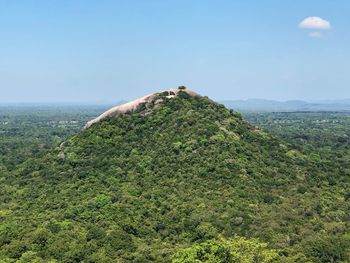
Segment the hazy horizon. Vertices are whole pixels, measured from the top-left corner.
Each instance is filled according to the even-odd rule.
[[[133,98],[128,100],[126,99],[114,100],[107,101],[109,100],[101,101],[34,101],[30,102],[20,101],[14,101],[4,102],[0,101],[0,106],[45,106],[43,107],[51,106],[55,107],[56,106],[111,106],[126,103],[133,100],[138,98]],[[350,98],[334,99],[313,100],[293,99],[282,100],[274,99],[250,98],[245,99],[229,99],[215,100],[220,103],[227,102],[240,101],[244,102],[253,101],[255,100],[260,101],[267,101],[285,103],[287,102],[300,101],[306,102],[311,104],[313,103],[317,104],[318,103],[324,104],[331,103],[341,104],[342,103],[350,104]],[[204,96],[206,95],[200,94]]]
[[[291,100],[317,101],[350,98],[350,74],[346,73],[350,65],[350,37],[347,11],[350,7],[350,2],[344,1],[333,2],[325,0],[298,1],[290,0],[279,2],[274,0],[258,1],[211,1],[201,0],[187,1],[183,0],[121,1],[25,1],[12,0],[0,2],[0,27],[2,34],[0,45],[0,104],[11,103],[76,103],[80,104],[115,103],[124,100],[129,101],[153,92],[183,85],[217,101],[258,98],[282,101]]]

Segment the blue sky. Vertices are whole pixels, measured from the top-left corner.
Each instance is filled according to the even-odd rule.
[[[302,99],[309,100],[350,98],[350,21],[349,17],[350,1],[346,0],[226,0],[72,0],[34,1],[1,0],[0,5],[0,102],[116,102],[123,99],[130,100],[158,90],[184,85],[216,100],[258,98],[285,100],[292,99]],[[331,29],[306,29],[298,26],[301,21],[309,16],[316,16],[330,22]]]

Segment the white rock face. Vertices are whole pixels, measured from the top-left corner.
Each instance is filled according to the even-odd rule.
[[[92,125],[107,117],[119,116],[120,115],[131,113],[135,111],[141,107],[141,106],[146,105],[151,102],[156,98],[156,96],[165,92],[168,92],[168,96],[165,96],[169,99],[170,99],[177,96],[179,92],[184,92],[191,96],[199,96],[199,94],[187,89],[170,89],[168,90],[167,90],[151,94],[135,100],[112,108],[103,113],[99,116],[91,121],[87,122],[83,129],[85,129],[89,128]],[[157,104],[161,103],[162,102],[157,102]]]

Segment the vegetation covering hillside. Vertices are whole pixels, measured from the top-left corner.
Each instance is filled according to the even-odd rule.
[[[321,163],[324,168],[322,172],[326,171],[330,180],[337,180],[337,175],[346,176],[350,176],[350,112],[315,112],[311,113],[303,112],[296,112],[294,113],[247,113],[245,116],[248,120],[256,125],[269,131],[280,138],[292,144],[294,148],[304,152],[310,155]]]
[[[23,162],[30,157],[36,156],[46,150],[51,149],[52,145],[56,144],[68,137],[78,132],[86,122],[99,112],[105,109],[104,107],[90,106],[15,106],[0,106],[0,171],[13,170],[19,164]]]
[[[314,153],[294,148],[265,132],[245,122],[239,114],[203,97],[191,97],[181,92],[177,97],[167,100],[159,107],[154,106],[152,113],[144,116],[143,111],[104,120],[81,132],[42,157],[30,159],[11,173],[2,173],[0,179],[3,186],[0,190],[0,258],[7,262],[49,262],[142,262],[155,261],[194,262],[198,260],[210,262],[271,262],[349,262],[349,198],[349,169],[340,174],[329,173],[326,166]]]

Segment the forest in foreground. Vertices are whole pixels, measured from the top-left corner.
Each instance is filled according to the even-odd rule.
[[[209,259],[234,257],[233,253],[253,254],[252,258],[239,258],[240,262],[349,262],[350,232],[350,113],[337,112],[246,113],[242,116],[204,98],[188,98],[184,96],[168,102],[145,118],[134,114],[104,121],[88,130],[80,133],[82,127],[87,121],[101,112],[101,108],[20,108],[0,108],[0,178],[2,185],[0,192],[0,262],[116,262],[149,262],[156,261],[193,262],[199,256],[203,262],[223,262]],[[63,151],[59,146],[64,141]]]

